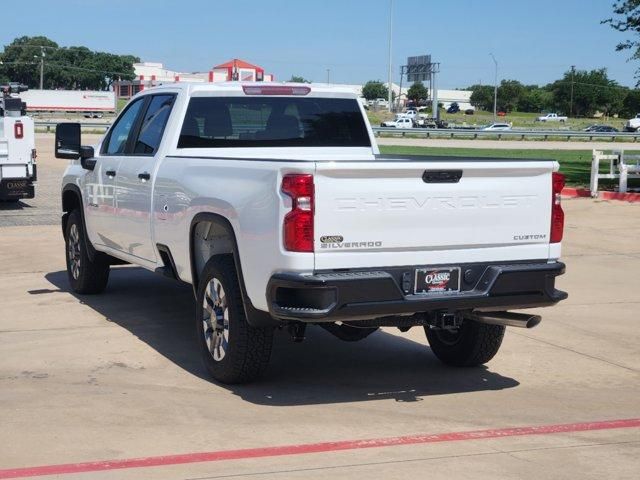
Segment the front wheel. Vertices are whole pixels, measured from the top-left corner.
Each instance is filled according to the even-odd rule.
[[[495,356],[501,345],[505,331],[505,326],[484,324],[467,319],[455,330],[425,328],[426,336],[433,352],[437,358],[447,365],[462,367],[477,366],[488,362]]]
[[[92,260],[88,254],[86,244],[84,240],[84,226],[80,214],[78,210],[74,210],[69,216],[65,230],[66,262],[69,282],[74,292],[81,294],[94,294],[102,292],[106,287],[109,277],[110,265],[108,257],[102,253],[96,252]]]
[[[268,365],[273,341],[274,328],[255,328],[248,324],[244,309],[239,281],[232,255],[222,255],[210,259],[204,268],[198,290],[196,313],[196,321],[197,335],[202,357],[205,366],[213,378],[223,383],[230,384],[247,383],[260,377]]]

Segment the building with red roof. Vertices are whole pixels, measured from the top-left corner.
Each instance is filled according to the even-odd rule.
[[[129,98],[145,88],[163,84],[183,81],[192,82],[207,82],[244,81],[248,82],[265,81],[274,81],[274,75],[266,74],[263,68],[240,59],[235,58],[215,66],[207,72],[197,72],[189,73],[173,71],[165,68],[162,63],[150,62],[144,62],[133,64],[136,77],[134,81],[123,81],[115,82],[114,89],[118,98]]]

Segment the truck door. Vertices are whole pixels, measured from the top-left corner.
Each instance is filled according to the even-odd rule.
[[[124,253],[153,262],[156,260],[156,250],[151,237],[151,215],[153,182],[158,150],[162,139],[164,130],[175,100],[175,94],[163,93],[147,97],[147,102],[140,120],[135,129],[133,140],[128,147],[128,154],[122,157],[118,170],[116,182],[117,219],[112,233],[116,242]]]
[[[102,245],[119,250],[120,248],[113,234],[117,210],[115,191],[116,178],[122,158],[126,153],[127,144],[144,106],[145,102],[143,97],[129,104],[113,125],[102,144],[100,152],[96,157],[96,164],[94,170],[88,172],[84,178],[85,220],[89,237],[94,244]]]

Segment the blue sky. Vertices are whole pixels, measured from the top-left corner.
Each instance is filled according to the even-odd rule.
[[[214,65],[235,57],[259,64],[281,81],[294,74],[318,81],[325,81],[327,68],[331,69],[331,81],[338,83],[361,83],[371,79],[386,80],[389,0],[154,0],[55,0],[30,0],[28,11],[21,8],[9,13],[19,21],[4,20],[0,32],[0,44],[5,45],[18,36],[43,34],[64,46],[84,45],[96,50],[136,54],[144,60],[162,62],[169,68],[181,71],[206,71]],[[611,77],[624,85],[632,86],[634,70],[640,63],[626,63],[626,53],[615,52],[615,45],[626,37],[599,22],[611,14],[613,0],[394,0],[393,71],[397,82],[399,66],[411,55],[429,54],[441,63],[440,88],[457,88],[480,82],[493,84],[494,68],[489,52],[493,52],[499,63],[499,78],[513,78],[528,83],[546,83],[558,78],[573,64],[580,69],[607,68]]]

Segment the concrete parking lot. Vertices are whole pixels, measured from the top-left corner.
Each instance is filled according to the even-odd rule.
[[[136,267],[114,268],[107,292],[98,296],[75,296],[68,288],[59,218],[58,184],[66,162],[51,158],[52,136],[38,136],[40,187],[35,200],[0,210],[0,478],[20,478],[46,474],[91,479],[330,478],[487,478],[637,479],[640,466],[640,346],[638,276],[640,269],[640,205],[582,199],[565,201],[566,223],[564,250],[567,272],[558,283],[571,297],[557,307],[541,310],[543,324],[532,330],[508,329],[500,354],[483,369],[454,369],[441,365],[430,352],[422,330],[415,328],[406,333],[385,329],[356,344],[343,343],[322,330],[311,328],[305,343],[293,344],[284,331],[278,333],[267,377],[253,385],[226,387],[211,382],[194,347],[193,296],[190,289]]]

